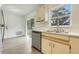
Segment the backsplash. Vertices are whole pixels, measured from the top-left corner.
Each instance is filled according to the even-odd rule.
[[[33,30],[43,31],[47,32],[45,31],[53,32],[57,31],[57,28],[55,27],[50,27],[47,22],[36,22],[35,24],[35,28],[34,26]],[[58,28],[59,32],[70,33],[70,27],[60,27]]]

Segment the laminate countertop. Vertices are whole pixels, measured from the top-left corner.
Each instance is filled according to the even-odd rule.
[[[79,37],[79,34],[77,33],[62,33],[50,32],[42,30],[33,30],[31,31],[43,32],[53,34],[61,35],[68,36],[73,36],[71,37],[75,36],[73,37]]]

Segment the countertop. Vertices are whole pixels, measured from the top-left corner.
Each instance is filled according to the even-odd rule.
[[[54,34],[61,35],[70,36],[79,37],[79,34],[77,33],[59,33],[53,32],[49,32],[45,30],[46,31],[42,30],[33,30],[31,31],[43,32]]]

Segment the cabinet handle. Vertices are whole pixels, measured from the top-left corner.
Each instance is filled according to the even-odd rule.
[[[49,46],[51,46],[51,43],[49,43]]]
[[[53,49],[55,46],[55,44],[53,44]]]
[[[71,54],[71,45],[69,48],[70,51],[69,51]]]

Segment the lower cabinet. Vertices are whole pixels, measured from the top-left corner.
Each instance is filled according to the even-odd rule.
[[[70,46],[59,42],[55,42],[55,41],[49,39],[49,36],[48,38],[46,37],[42,37],[42,41],[41,39],[42,42],[41,47],[42,47],[41,51],[46,54],[69,54],[70,52]],[[52,37],[52,39],[53,39],[53,38]],[[55,38],[55,40],[56,40],[56,39]]]
[[[49,40],[44,38],[42,40],[42,52],[46,54],[51,54],[51,43],[53,43]]]
[[[56,42],[52,42],[52,54],[68,54],[70,50],[69,51],[70,46],[66,45]]]
[[[71,54],[79,54],[79,37],[70,37],[70,41],[71,47]]]

